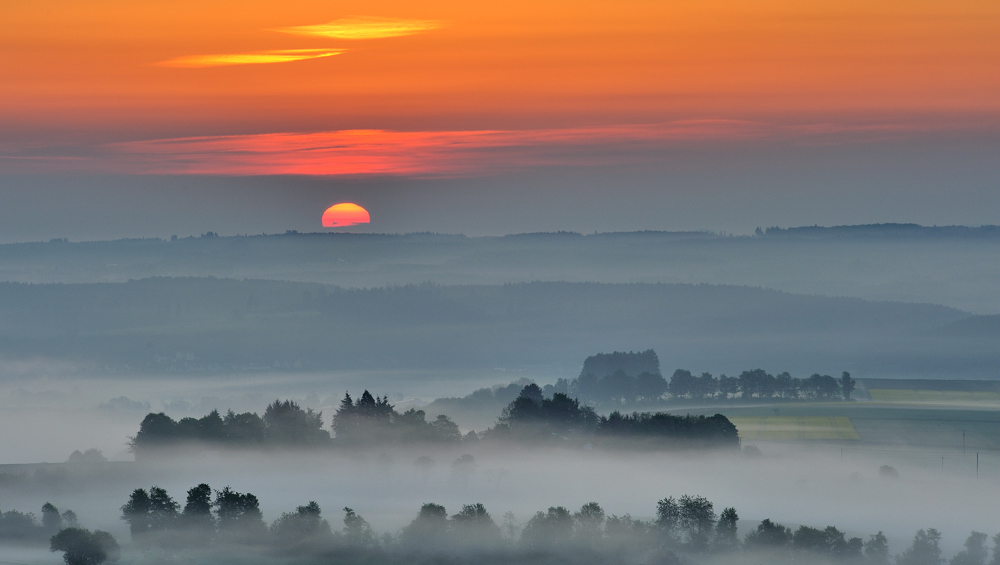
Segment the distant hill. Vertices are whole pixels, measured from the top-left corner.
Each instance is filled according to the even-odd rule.
[[[657,284],[535,283],[496,285],[414,285],[356,289],[305,283],[204,278],[151,278],[123,283],[30,285],[17,283],[0,283],[0,356],[10,359],[54,358],[72,360],[103,370],[139,372],[186,371],[372,369],[482,369],[547,366],[553,376],[576,377],[582,359],[596,351],[655,349],[667,368],[685,367],[699,371],[736,371],[761,366],[774,370],[836,373],[845,369],[862,376],[1000,373],[1000,351],[939,333],[938,328],[968,317],[967,313],[941,306],[798,295],[756,288],[715,285]]]
[[[220,237],[212,233],[173,240],[143,239],[80,243],[60,241],[0,245],[0,281],[39,283],[84,283],[123,282],[160,276],[279,280],[363,288],[431,282],[444,285],[491,285],[533,282],[662,283],[702,283],[770,288],[792,293],[855,297],[870,300],[943,304],[976,314],[1000,314],[1000,297],[993,282],[1000,279],[1000,227],[928,227],[911,224],[884,224],[867,226],[769,228],[757,236],[733,236],[704,232],[627,232],[583,235],[569,232],[518,234],[501,237],[471,237],[425,233],[411,234],[290,233],[271,235]]]
[[[812,226],[788,228],[771,227],[758,234],[768,237],[803,238],[940,238],[986,238],[995,239],[1000,238],[1000,226],[992,225],[974,227],[964,226],[922,226],[918,224],[884,223],[880,224],[833,226],[832,227]]]
[[[942,328],[942,333],[946,335],[952,335],[966,337],[972,337],[995,338],[1000,337],[1000,315],[984,315],[980,316],[973,316],[961,319]]]

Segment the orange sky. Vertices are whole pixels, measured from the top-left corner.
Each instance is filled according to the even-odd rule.
[[[343,130],[498,130],[655,124],[694,119],[747,119],[773,123],[876,123],[882,121],[945,124],[962,120],[982,123],[1000,115],[1000,4],[994,0],[907,1],[657,0],[460,2],[439,0],[354,2],[295,0],[280,2],[252,0],[32,0],[0,3],[0,125],[37,145],[78,138],[109,142],[193,136]],[[393,22],[397,31],[354,36],[342,25],[322,34],[309,27],[360,16],[363,22]]]

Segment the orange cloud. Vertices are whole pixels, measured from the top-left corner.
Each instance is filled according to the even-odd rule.
[[[691,120],[659,124],[577,128],[518,130],[428,131],[346,130],[311,133],[279,133],[168,139],[123,143],[110,146],[119,170],[155,174],[294,175],[365,175],[452,176],[473,175],[522,167],[557,165],[586,166],[590,165],[637,162],[658,159],[669,143],[728,142],[793,137],[826,140],[846,135],[854,139],[898,135],[905,127],[886,125],[848,127],[813,124],[792,127],[737,120]]]
[[[400,19],[358,16],[339,19],[325,24],[297,26],[273,29],[272,31],[296,35],[325,37],[329,38],[357,40],[396,37],[410,35],[437,29],[443,26],[443,22],[431,20]]]
[[[158,63],[162,66],[182,68],[195,68],[236,65],[281,63],[328,57],[341,54],[347,50],[344,49],[286,49],[237,54],[220,54],[185,56],[172,59]]]

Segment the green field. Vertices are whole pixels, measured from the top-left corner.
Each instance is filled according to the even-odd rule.
[[[842,416],[760,416],[758,417],[735,417],[729,418],[737,428],[742,439],[747,440],[767,440],[778,441],[801,440],[857,440],[861,439],[849,418]]]

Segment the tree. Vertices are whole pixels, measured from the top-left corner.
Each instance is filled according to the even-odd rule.
[[[964,543],[965,549],[956,554],[950,562],[950,565],[986,565],[988,556],[988,551],[986,547],[987,535],[983,533],[973,531]]]
[[[889,565],[889,551],[888,540],[881,530],[878,533],[870,536],[869,540],[865,541],[863,546],[865,559],[872,565]]]
[[[212,490],[208,484],[202,483],[188,490],[186,502],[181,517],[181,522],[188,531],[188,535],[195,541],[203,545],[207,543],[215,533],[215,520],[212,514]]]
[[[668,390],[673,397],[684,397],[692,395],[695,391],[697,387],[697,378],[688,370],[677,369],[673,374],[668,385]]]
[[[435,439],[446,442],[457,442],[461,440],[462,436],[460,431],[458,425],[445,415],[438,415],[436,419],[428,425],[433,429]]]
[[[843,396],[844,400],[851,401],[851,394],[855,388],[856,382],[853,378],[852,380],[850,373],[845,371],[842,374],[840,382]]]
[[[635,380],[635,394],[640,398],[650,402],[658,400],[668,391],[668,384],[662,375],[651,373],[647,371],[638,375]],[[555,391],[558,392],[569,392],[567,391]]]
[[[729,377],[722,373],[719,378],[719,391],[723,399],[727,399],[739,392],[739,380],[734,377]]]
[[[575,534],[578,540],[585,545],[595,546],[600,540],[603,535],[602,529],[606,518],[604,511],[597,502],[590,502],[583,505],[579,511],[573,515],[577,525]]]
[[[462,510],[452,517],[452,525],[458,544],[478,547],[498,546],[502,538],[501,531],[482,503],[463,505]]]
[[[140,488],[134,490],[131,494],[127,503],[121,507],[122,513],[121,519],[127,521],[129,525],[130,533],[134,542],[141,543],[145,535],[149,533],[151,524],[150,513],[152,506],[149,495],[146,490]]]
[[[770,519],[764,519],[755,530],[747,534],[744,542],[747,547],[763,549],[768,549],[781,548],[786,546],[791,542],[792,534],[789,529],[781,525],[773,523]]]
[[[41,508],[42,518],[42,528],[48,533],[53,534],[59,531],[62,527],[63,520],[58,508],[51,504],[50,502],[46,502]]]
[[[679,518],[678,522],[681,531],[685,533],[688,546],[695,551],[702,551],[707,549],[715,524],[716,517],[712,503],[704,497],[700,496],[683,495],[679,502]]]
[[[989,565],[1000,565],[1000,533],[994,535],[992,539],[993,541],[992,559],[990,560]]]
[[[268,439],[275,444],[286,446],[319,445],[329,442],[329,433],[323,430],[322,413],[315,412],[311,409],[302,409],[296,402],[288,400],[281,401],[277,400],[267,406],[263,418],[266,427]]]
[[[67,528],[52,536],[50,543],[50,551],[54,552],[59,551],[65,552],[63,556],[66,565],[99,565],[107,561],[117,561],[120,550],[119,545],[111,534],[99,530],[92,532],[88,530],[79,528]]]
[[[448,532],[448,517],[445,507],[434,503],[424,503],[421,508],[416,518],[407,526],[403,529],[400,539],[403,544],[410,549],[427,550],[439,548],[445,542]]]
[[[259,541],[266,529],[259,507],[259,501],[252,493],[243,494],[233,490],[228,486],[220,491],[215,492],[215,499],[213,503],[216,513],[219,534],[245,541]]]
[[[157,486],[154,486],[149,489],[149,531],[163,531],[175,528],[179,517],[178,510],[180,505],[170,497],[166,490]]]
[[[375,535],[369,523],[352,509],[348,507],[344,507],[345,516],[343,520],[344,526],[343,531],[344,539],[348,545],[359,547],[368,547],[374,545],[376,540]]]
[[[897,565],[939,565],[942,563],[941,552],[939,545],[941,536],[937,530],[931,528],[926,531],[922,529],[918,531],[915,535],[911,546],[904,551],[901,555],[897,557]]]
[[[79,524],[77,514],[72,510],[68,509],[61,514],[62,522],[62,526],[69,528],[74,527],[78,527]]]
[[[657,501],[656,518],[655,522],[658,528],[668,536],[672,537],[679,526],[680,522],[680,507],[677,502],[673,497],[668,497]]]
[[[573,533],[573,518],[568,509],[561,507],[551,507],[544,513],[539,511],[529,520],[521,534],[521,544],[530,549],[551,549],[564,548],[571,542]]]
[[[720,550],[725,551],[733,551],[739,547],[739,540],[737,536],[739,518],[735,508],[729,507],[723,510],[716,525],[715,532],[715,547]]]
[[[333,536],[329,522],[322,518],[319,505],[315,501],[311,501],[306,505],[297,507],[295,512],[283,513],[272,525],[270,529],[272,535],[279,543],[287,545],[320,544],[331,541]]]

